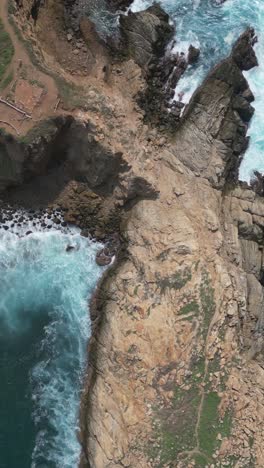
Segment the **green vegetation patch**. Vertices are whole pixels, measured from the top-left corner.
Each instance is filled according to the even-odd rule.
[[[196,454],[191,458],[193,459],[195,463],[195,467],[198,468],[204,468],[208,466],[208,460],[204,455],[200,454]]]
[[[192,301],[182,307],[179,312],[179,315],[186,315],[191,313],[196,314],[199,312],[199,306],[197,302],[196,301]]]
[[[217,448],[221,442],[217,439],[218,434],[221,434],[222,438],[229,437],[231,433],[232,423],[232,413],[229,411],[226,412],[224,417],[221,422],[220,417],[218,411],[218,407],[221,400],[216,392],[209,392],[205,394],[204,399],[203,406],[200,418],[200,422],[198,431],[199,445],[200,450],[210,459]]]
[[[217,435],[219,431],[218,424],[219,417],[218,416],[218,406],[220,402],[220,397],[214,392],[210,392],[207,394],[205,394],[204,399],[203,406],[200,418],[199,431],[198,429],[199,444],[200,450],[205,453],[210,457],[212,456],[216,447],[216,441]]]
[[[0,83],[0,91],[4,90],[13,80],[14,77],[12,69],[9,74],[4,78],[2,80]]]
[[[157,282],[160,288],[161,292],[161,294],[165,294],[166,289],[174,289],[178,290],[182,288],[191,280],[192,276],[191,269],[190,267],[186,267],[184,270],[176,272],[173,274],[164,278],[159,278]]]
[[[14,52],[14,48],[11,40],[9,35],[8,34],[4,29],[3,23],[2,22],[0,18],[0,85],[3,90],[3,79],[7,69],[10,64],[11,63]],[[8,84],[8,80],[7,80],[6,84],[7,85]]]
[[[214,298],[214,289],[211,285],[211,280],[207,271],[204,270],[202,274],[202,278],[200,286],[200,299],[201,307],[204,317],[204,321],[203,319],[204,325],[203,324],[204,332],[204,336],[206,336],[208,331],[209,326],[212,318],[215,311],[216,304]]]
[[[198,388],[194,386],[187,391],[178,387],[175,390],[175,395],[172,401],[172,407],[166,410],[158,411],[155,419],[156,427],[156,432],[155,436],[156,442],[155,446],[150,446],[148,452],[149,456],[156,459],[155,467],[162,467],[166,464],[175,462],[178,458],[179,454],[184,451],[192,450],[195,445],[195,425],[197,421],[200,396]]]

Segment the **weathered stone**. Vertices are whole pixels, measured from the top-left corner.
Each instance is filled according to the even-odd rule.
[[[263,316],[263,309],[264,305],[263,300],[263,287],[253,274],[248,274],[247,276],[248,298],[248,313],[257,319],[261,317],[262,314]]]
[[[200,49],[195,47],[192,45],[190,45],[188,51],[188,59],[187,59],[189,64],[192,64],[198,61],[200,54]]]
[[[124,46],[129,56],[133,58],[140,67],[145,67],[158,55],[162,55],[164,48],[172,36],[174,30],[172,26],[169,25],[169,17],[160,6],[157,4],[141,12],[128,14],[127,16],[121,14],[120,21],[120,26],[121,34],[123,38]]]

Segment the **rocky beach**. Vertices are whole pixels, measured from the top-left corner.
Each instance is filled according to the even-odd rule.
[[[262,37],[255,23],[242,20],[235,37],[225,36],[218,49],[202,41],[204,36],[183,34],[184,19],[199,12],[200,2],[193,2],[193,9],[172,10],[171,2],[104,0],[3,0],[0,6],[0,106],[0,318],[2,324],[0,374],[4,383],[0,400],[7,403],[1,414],[3,438],[0,468],[13,468],[19,458],[19,468],[119,468],[264,467],[264,423],[263,316],[264,297],[263,254],[264,230],[263,167],[250,163],[255,173],[246,173],[252,184],[239,180],[241,168],[255,147],[261,162],[261,140],[254,137],[261,124],[259,96],[255,95],[256,69],[262,71]],[[230,15],[230,2],[208,1],[207,21],[221,29],[221,14]],[[190,76],[197,85],[193,91]],[[23,437],[27,426],[28,439]]]

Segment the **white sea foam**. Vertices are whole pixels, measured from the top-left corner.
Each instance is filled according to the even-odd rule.
[[[230,53],[232,45],[242,31],[250,25],[256,29],[259,41],[255,49],[259,60],[259,67],[255,69],[245,73],[256,99],[254,105],[256,111],[251,123],[249,131],[250,139],[250,145],[243,160],[240,171],[240,178],[248,181],[254,169],[264,172],[264,48],[264,0],[246,0],[242,2],[237,0],[227,0],[222,4],[215,0],[204,0],[200,2],[196,0],[161,0],[160,2],[163,7],[170,15],[176,26],[176,43],[174,50],[186,53],[190,43],[201,48],[201,55],[198,63],[188,68],[177,86],[175,93],[176,100],[179,93],[183,93],[183,102],[188,103],[193,93],[201,83],[211,68]],[[152,0],[135,0],[132,5],[132,11],[141,11],[152,4]]]
[[[11,228],[12,220],[7,222],[11,225],[7,231],[0,227],[0,316],[3,329],[14,339],[32,328],[33,333],[36,314],[45,314],[46,322],[43,332],[43,337],[35,351],[37,362],[31,370],[29,377],[36,437],[34,449],[32,455],[31,468],[49,467],[64,468],[77,468],[80,454],[80,447],[77,439],[78,419],[81,386],[86,360],[87,344],[90,334],[90,324],[88,302],[103,269],[97,266],[95,262],[96,252],[103,246],[82,236],[77,228],[54,225],[43,233],[41,226],[34,226],[25,214],[23,226]],[[69,245],[74,248],[67,251]],[[31,234],[24,235],[31,229]]]

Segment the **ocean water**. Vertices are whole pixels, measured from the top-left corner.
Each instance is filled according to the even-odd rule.
[[[160,0],[160,3],[169,14],[176,26],[175,44],[174,51],[186,52],[190,43],[201,48],[201,55],[198,63],[188,68],[185,74],[178,84],[176,91],[176,99],[179,92],[184,92],[183,102],[188,102],[194,91],[201,83],[211,68],[224,57],[229,55],[232,45],[239,35],[248,26],[253,26],[258,36],[259,41],[255,48],[259,62],[259,67],[255,69],[245,73],[255,97],[255,113],[249,129],[250,143],[240,169],[240,179],[249,181],[253,170],[264,172],[264,0],[227,0],[223,3],[218,0]],[[132,6],[132,11],[139,11],[154,3],[150,0],[135,0]]]
[[[79,408],[81,388],[87,357],[87,345],[90,334],[90,326],[88,302],[103,271],[95,262],[96,253],[101,245],[81,236],[78,229],[54,225],[49,221],[50,228],[41,227],[41,222],[34,226],[25,216],[22,225],[12,227],[9,221],[9,230],[0,229],[0,427],[0,468],[77,468],[80,452],[80,448],[77,437]],[[74,247],[67,251],[67,246]]]

